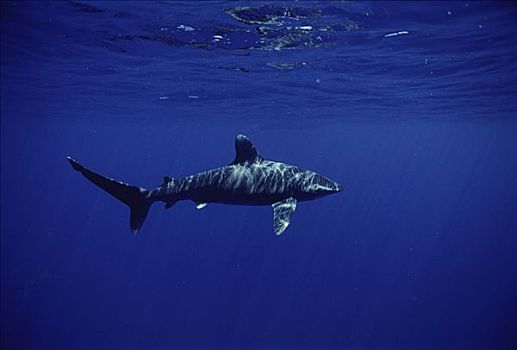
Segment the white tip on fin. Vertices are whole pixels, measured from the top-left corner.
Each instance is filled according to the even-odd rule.
[[[202,209],[206,207],[207,205],[207,203],[197,203],[196,206],[197,209]]]

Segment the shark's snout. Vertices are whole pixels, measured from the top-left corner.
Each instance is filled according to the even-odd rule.
[[[340,184],[321,175],[315,174],[310,184],[306,189],[307,192],[313,193],[317,195],[326,195],[340,192],[344,189]]]
[[[339,184],[335,182],[332,181],[330,185],[327,186],[327,188],[326,192],[329,194],[341,192],[343,189],[343,187]]]

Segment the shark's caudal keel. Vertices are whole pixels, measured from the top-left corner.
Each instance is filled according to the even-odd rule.
[[[316,199],[342,190],[341,186],[337,183],[312,171],[304,170],[292,165],[263,159],[257,152],[255,147],[245,135],[238,135],[235,141],[236,155],[235,159],[231,164],[180,179],[165,177],[161,185],[153,189],[147,189],[127,184],[95,173],[84,167],[70,157],[66,157],[73,168],[81,173],[89,180],[116,198],[128,205],[130,209],[130,226],[133,233],[138,232],[146,217],[152,202],[160,201],[165,203],[165,208],[170,208],[177,202],[181,200],[192,200],[198,209],[202,209],[209,203],[219,203],[245,205],[271,205],[273,209],[274,223],[273,227],[277,235],[283,233],[289,224],[296,208],[297,202]]]

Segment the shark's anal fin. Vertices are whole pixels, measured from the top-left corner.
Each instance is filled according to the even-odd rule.
[[[200,210],[201,209],[205,208],[207,205],[207,203],[200,203],[196,202],[196,208]]]
[[[297,203],[297,199],[290,197],[282,201],[272,204],[273,210],[274,220],[273,224],[276,235],[281,235],[286,229],[290,223],[290,221],[295,211]]]
[[[248,137],[244,135],[240,134],[236,138],[235,142],[236,156],[233,162],[231,163],[232,165],[247,162],[251,163],[256,162],[262,161],[262,157],[258,153],[255,147]]]

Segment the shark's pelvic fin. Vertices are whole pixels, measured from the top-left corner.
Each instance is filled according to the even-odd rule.
[[[166,202],[165,205],[165,209],[168,209],[174,206],[177,202],[175,201],[169,201],[171,202]]]
[[[244,135],[240,134],[236,138],[235,142],[236,156],[234,160],[231,164],[236,164],[246,162],[251,163],[264,160],[258,153],[255,147],[248,137]]]
[[[274,220],[273,224],[276,235],[281,235],[285,231],[288,226],[296,208],[297,201],[294,197],[290,197],[282,201],[272,204],[273,210]]]

